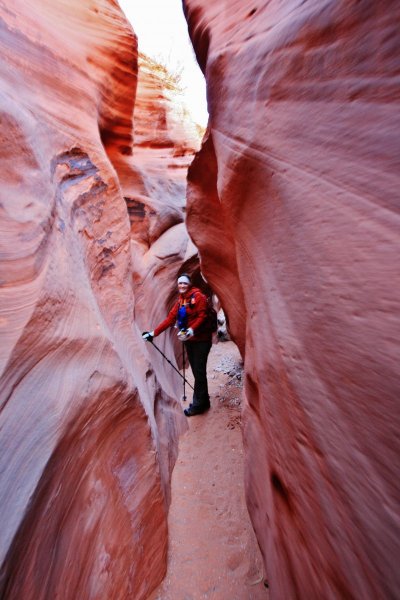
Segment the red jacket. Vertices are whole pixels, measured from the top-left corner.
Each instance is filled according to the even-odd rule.
[[[188,328],[193,328],[194,334],[188,341],[211,341],[212,337],[212,333],[208,331],[203,332],[201,327],[207,316],[207,298],[198,288],[192,287],[183,295],[181,295],[170,311],[166,319],[157,326],[154,331],[154,336],[157,336],[168,328],[176,324],[179,307],[185,304],[187,312],[188,322]]]

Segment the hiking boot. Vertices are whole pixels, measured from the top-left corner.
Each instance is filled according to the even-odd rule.
[[[209,405],[204,407],[197,407],[192,405],[185,409],[184,410],[184,414],[188,417],[197,415],[202,414],[207,411],[210,407]]]

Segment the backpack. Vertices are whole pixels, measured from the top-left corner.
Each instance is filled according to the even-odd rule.
[[[213,333],[217,331],[218,327],[217,311],[215,309],[212,303],[212,298],[207,296],[207,306],[206,313],[207,311],[207,316],[203,325],[205,330]]]

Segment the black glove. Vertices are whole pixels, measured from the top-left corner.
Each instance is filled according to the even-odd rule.
[[[142,333],[142,338],[148,342],[152,342],[154,335],[154,331],[148,332],[146,331]]]

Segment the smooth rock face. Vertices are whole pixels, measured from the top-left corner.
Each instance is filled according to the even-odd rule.
[[[1,90],[0,307],[0,507],[0,596],[11,600],[146,598],[165,573],[167,536],[166,515],[169,499],[169,480],[177,449],[177,439],[185,424],[176,399],[181,387],[140,338],[142,328],[165,315],[168,300],[153,267],[168,257],[167,266],[175,274],[186,257],[195,253],[184,233],[168,248],[169,230],[183,229],[184,170],[173,176],[177,184],[172,191],[166,163],[156,165],[159,195],[164,184],[173,200],[141,227],[131,227],[128,197],[142,193],[137,173],[143,168],[138,148],[132,155],[134,106],[137,80],[137,41],[114,0],[36,1],[17,0],[0,8]],[[141,298],[146,294],[152,305],[145,324]],[[138,238],[145,238],[145,248],[137,252]],[[153,274],[142,286],[142,273]]]
[[[184,0],[185,11],[197,56],[207,78],[210,119],[208,136],[189,173],[188,228],[201,253],[203,269],[228,314],[231,332],[245,356],[245,385],[244,436],[247,461],[246,481],[248,506],[264,556],[272,598],[346,598],[369,599],[397,597],[399,586],[398,468],[399,394],[399,263],[397,247],[399,218],[400,124],[398,71],[400,51],[399,28],[400,6],[398,2],[349,1],[269,2],[223,1]]]

